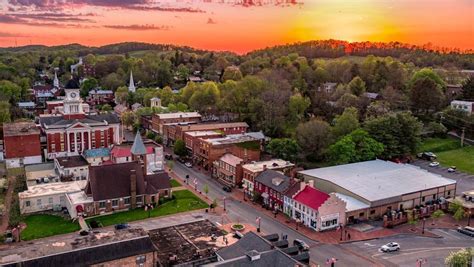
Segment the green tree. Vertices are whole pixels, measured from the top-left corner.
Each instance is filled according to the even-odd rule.
[[[124,84],[124,82],[120,76],[116,73],[110,73],[101,80],[101,85],[106,89],[115,91],[118,88]]]
[[[330,125],[326,122],[319,119],[313,119],[307,122],[299,124],[296,130],[296,139],[298,143],[305,155],[310,155],[316,158],[318,158],[322,156],[329,144],[331,140],[331,132]]]
[[[474,100],[474,77],[472,76],[470,76],[463,82],[462,87],[462,99],[469,100]]]
[[[345,136],[334,144],[330,146],[329,151],[329,156],[331,160],[335,163],[340,164],[344,164],[358,162],[363,161],[372,160],[376,158],[381,155],[384,150],[383,144],[375,140],[365,131],[361,129],[358,129]]]
[[[449,204],[448,208],[449,212],[453,213],[453,218],[457,221],[459,221],[463,219],[466,215],[466,213],[462,204],[459,200],[455,200]]]
[[[206,82],[201,84],[199,90],[195,91],[189,101],[189,104],[192,109],[197,110],[201,112],[206,113],[215,109],[220,98],[220,94],[219,90],[217,86],[214,82]]]
[[[364,81],[358,76],[357,76],[353,78],[348,85],[348,89],[352,92],[351,93],[357,96],[359,96],[363,95],[366,91],[366,85]]]
[[[302,120],[307,109],[310,107],[311,103],[310,99],[308,97],[304,97],[300,94],[296,94],[292,96],[291,96],[289,100],[288,115],[289,122],[293,125],[297,123]]]
[[[112,109],[111,105],[107,104],[105,104],[101,107],[101,111],[105,113],[108,113],[112,111]]]
[[[167,86],[161,90],[160,93],[161,102],[162,106],[166,106],[166,107],[171,103],[173,102],[173,97],[174,95],[172,90],[171,87]]]
[[[424,68],[414,73],[412,77],[409,82],[409,87],[412,88],[415,82],[419,80],[427,78],[433,81],[438,87],[444,91],[445,87],[446,89],[446,85],[445,83],[440,76],[431,69],[429,68]]]
[[[179,139],[175,142],[173,150],[175,154],[181,157],[183,157],[187,155],[187,152],[184,141],[181,139]]]
[[[128,96],[128,88],[124,86],[122,86],[118,88],[115,93],[115,99],[117,102],[118,103],[125,104],[127,100]]]
[[[445,264],[450,267],[467,267],[472,265],[472,260],[474,256],[474,253],[473,248],[465,248],[455,252],[451,252],[449,256],[445,259]]]
[[[122,123],[125,127],[130,128],[135,122],[137,118],[135,113],[131,111],[127,111],[123,113],[122,112],[121,117]]]
[[[416,112],[422,112],[426,113],[439,111],[443,107],[445,98],[444,94],[440,86],[432,79],[427,77],[423,77],[418,79],[412,83],[411,90],[410,98],[412,106],[412,110]]]
[[[85,97],[88,96],[90,90],[94,89],[98,86],[98,82],[97,79],[93,78],[89,78],[85,80],[84,81],[81,85],[80,92],[81,97]]]
[[[445,215],[445,213],[440,209],[437,210],[431,214],[432,221],[432,225],[436,224],[435,223],[435,220],[437,220]]]
[[[422,125],[410,112],[400,112],[398,113],[390,113],[386,115],[374,118],[371,118],[365,122],[365,129],[374,139],[383,144],[385,148],[382,157],[388,159],[399,156],[403,156],[415,154],[421,141],[420,137]]]
[[[239,68],[235,66],[230,66],[226,68],[222,76],[222,81],[224,82],[228,80],[232,80],[237,81],[241,80],[243,77],[241,72]]]
[[[436,122],[433,121],[433,122],[428,123],[427,128],[427,129],[433,133],[433,137],[434,136],[442,138],[445,138],[448,130],[443,124]]]
[[[6,80],[2,80],[1,82],[0,80],[0,101],[9,101],[13,103],[15,103],[19,101],[22,93],[22,88],[18,85],[10,81]]]
[[[5,101],[0,101],[0,125],[3,125],[3,123],[8,122],[10,122],[11,118],[10,111],[10,106],[9,102]]]
[[[296,140],[289,138],[273,138],[266,147],[269,153],[273,155],[275,157],[290,161],[292,161],[296,160],[298,154],[300,149],[296,141]]]
[[[334,125],[332,129],[333,136],[337,139],[348,134],[357,129],[360,127],[359,120],[358,110],[356,108],[350,107],[351,108],[346,108],[342,114],[338,116],[334,119]]]

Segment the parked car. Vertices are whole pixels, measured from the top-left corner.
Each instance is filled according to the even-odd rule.
[[[119,223],[121,224],[117,224],[114,226],[116,230],[120,230],[129,228],[130,227],[128,223]]]
[[[382,252],[391,252],[400,250],[400,245],[398,243],[394,242],[391,242],[389,243],[385,245],[384,245],[380,248]]]
[[[232,192],[232,188],[228,186],[223,186],[223,190],[226,192],[230,192],[228,193]]]
[[[189,168],[192,168],[193,166],[191,162],[186,162],[184,165]]]
[[[293,245],[297,247],[298,247],[299,250],[303,251],[307,251],[309,250],[309,246],[303,241],[299,239],[295,239],[293,242]]]
[[[448,168],[448,172],[450,172],[451,173],[456,171],[456,166],[450,166],[452,167]]]
[[[433,160],[437,159],[437,155],[432,152],[424,152],[417,154],[417,157],[421,159],[428,160],[432,161]]]
[[[469,227],[468,226],[464,227],[458,227],[457,231],[460,233],[467,235],[471,237],[474,237],[474,229],[473,227]]]
[[[433,162],[432,162],[428,165],[431,167],[437,167],[441,164],[440,163],[435,161]]]

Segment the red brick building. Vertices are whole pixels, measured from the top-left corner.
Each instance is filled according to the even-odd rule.
[[[213,169],[212,176],[217,179],[224,184],[229,186],[234,187],[241,183],[242,173],[242,165],[243,159],[239,158],[229,153],[223,155],[219,160],[215,161]]]
[[[217,160],[225,154],[230,153],[246,161],[256,161],[260,159],[261,149],[261,140],[246,134],[240,134],[236,135],[230,135],[220,138],[200,139],[194,151],[194,162],[202,167],[206,170],[210,170],[213,166],[213,162]]]
[[[220,133],[213,131],[198,131],[194,132],[188,132],[184,133],[184,140],[186,148],[193,154],[195,150],[200,144],[201,140],[203,140],[211,138],[216,138],[223,137],[224,135]]]
[[[37,127],[34,122],[17,122],[15,123],[4,123],[3,127],[4,141],[4,147],[6,163],[7,168],[13,168],[20,167],[24,165],[42,163],[40,139],[40,131]]]
[[[192,124],[188,123],[184,124],[168,124],[164,126],[164,140],[166,140],[168,144],[172,144],[178,139],[184,140],[186,132],[190,132],[213,131],[224,135],[237,134],[242,134],[246,132],[249,127],[247,123],[243,122],[232,122],[230,123],[206,123]]]
[[[114,102],[115,97],[114,96],[114,92],[110,90],[90,90],[86,101],[89,105],[93,106],[98,105],[108,104]]]
[[[162,135],[163,135],[163,125],[167,124],[178,123],[196,123],[201,122],[201,115],[197,112],[178,112],[176,113],[171,113],[153,114],[152,119],[152,127],[153,131]]]
[[[47,141],[47,158],[51,159],[60,156],[72,156],[81,154],[86,149],[109,147],[113,144],[121,142],[120,131],[120,119],[114,114],[86,115],[82,108],[82,101],[79,96],[79,85],[72,80],[66,86],[66,97],[63,103],[62,114],[58,115],[44,116],[40,117],[40,121],[42,132],[46,137]]]
[[[266,170],[261,173],[255,178],[255,192],[259,194],[262,198],[264,203],[273,209],[279,210],[283,210],[284,199],[284,195],[288,190],[294,183],[293,179],[285,175],[280,172],[272,170]]]

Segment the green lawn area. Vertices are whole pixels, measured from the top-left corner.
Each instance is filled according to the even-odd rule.
[[[72,222],[61,217],[52,215],[39,214],[37,215],[31,215],[26,217],[23,221],[27,226],[21,233],[21,240],[30,240],[50,236],[78,231],[80,228],[79,224]]]
[[[433,153],[439,152],[457,149],[460,148],[460,141],[455,139],[449,138],[441,139],[443,138],[430,138],[423,140],[422,144],[419,149],[418,151],[421,152],[435,152]]]
[[[181,185],[182,184],[174,179],[171,179],[170,182],[172,187],[180,187]]]
[[[474,146],[466,146],[462,148],[460,146],[460,141],[455,139],[448,138],[444,139],[438,138],[429,138],[424,140],[419,150],[420,152],[425,151],[433,152],[437,155],[437,159],[442,165],[446,167],[451,166],[456,166],[458,170],[468,173],[474,174]]]
[[[188,190],[182,190],[173,192],[175,199],[167,202],[161,205],[154,209],[150,213],[150,217],[156,217],[178,213],[188,211],[199,209],[207,208],[208,204],[203,201],[198,197]],[[148,218],[148,211],[146,211],[142,208],[136,208],[138,209],[122,212],[118,212],[113,214],[101,216],[93,218],[88,219],[87,222],[94,220],[100,223],[104,226],[107,226],[125,222],[129,222]]]
[[[467,147],[447,151],[439,152],[437,154],[438,158],[437,160],[444,166],[456,166],[458,170],[467,173],[474,174],[474,146],[465,146]]]

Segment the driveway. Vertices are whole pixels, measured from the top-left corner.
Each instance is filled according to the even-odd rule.
[[[432,173],[434,173],[450,179],[457,180],[457,185],[456,194],[459,195],[466,191],[473,190],[474,188],[474,175],[469,174],[457,171],[450,173],[446,170],[450,167],[437,166],[439,167],[430,167],[429,165],[430,161],[421,160],[417,160],[410,164],[423,168]]]

